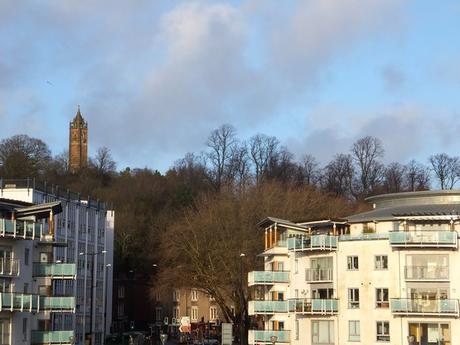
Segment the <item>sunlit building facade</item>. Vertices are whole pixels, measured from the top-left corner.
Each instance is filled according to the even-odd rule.
[[[460,322],[459,317],[460,277],[456,275],[460,268],[460,256],[458,248],[458,232],[460,228],[460,191],[426,191],[375,196],[367,199],[374,207],[371,211],[350,216],[345,219],[334,219],[297,223],[275,218],[266,218],[260,224],[264,231],[265,251],[263,252],[265,271],[249,272],[248,282],[252,292],[252,298],[248,307],[256,326],[249,333],[250,344],[269,343],[273,342],[299,345],[376,344],[445,345],[460,344]]]

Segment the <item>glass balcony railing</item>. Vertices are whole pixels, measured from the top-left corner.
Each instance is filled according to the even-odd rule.
[[[290,331],[288,330],[275,331],[269,330],[249,330],[249,344],[264,343],[273,343],[273,341],[276,343],[290,343]]]
[[[293,237],[288,239],[288,250],[297,251],[303,251],[326,250],[337,250],[337,236],[333,236],[324,234],[322,235],[317,235],[297,237]]]
[[[302,314],[329,315],[333,315],[338,313],[338,299],[289,299],[289,312],[293,312]]]
[[[39,299],[37,295],[17,293],[0,293],[0,311],[15,311],[34,312],[38,311],[39,303]]]
[[[415,315],[437,315],[441,316],[448,315],[459,316],[459,307],[458,300],[454,299],[418,299],[398,298],[394,298],[396,299],[391,299],[390,304],[391,310],[393,314],[408,315],[412,314]]]
[[[40,306],[40,310],[50,311],[55,312],[73,312],[75,308],[75,297],[72,296],[68,297],[58,297],[54,296],[50,297],[44,296],[40,296],[39,300]]]
[[[394,231],[389,233],[389,237],[390,243],[393,247],[432,247],[441,248],[439,247],[457,248],[457,242],[458,235],[456,231]]]
[[[405,280],[445,280],[449,279],[449,266],[405,266]]]
[[[34,263],[33,268],[33,277],[48,277],[60,279],[75,279],[76,275],[76,263]]]
[[[316,268],[312,269],[306,269],[306,281],[311,283],[320,282],[332,282],[333,280],[333,272],[332,268],[320,268],[314,269]]]
[[[74,312],[75,306],[75,297],[54,297],[42,296],[31,294],[26,294],[11,292],[13,293],[0,293],[0,311],[12,311],[35,312],[47,311],[54,312]]]
[[[248,308],[250,315],[259,314],[288,313],[288,301],[279,301],[265,300],[261,301],[255,300],[257,301],[249,301]]]
[[[31,344],[63,344],[61,345],[70,344],[74,344],[74,331],[31,331]]]
[[[45,238],[48,233],[47,228],[44,227],[43,224],[37,223],[27,220],[15,220],[5,219],[1,218],[0,221],[0,237],[9,237],[27,239],[40,239]]]
[[[9,259],[1,258],[0,261],[0,276],[18,276],[19,274],[19,260],[17,259]]]
[[[289,271],[253,271],[248,273],[248,286],[257,285],[272,285],[276,283],[289,283]]]

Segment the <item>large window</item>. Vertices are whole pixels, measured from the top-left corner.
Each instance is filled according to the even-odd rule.
[[[389,295],[388,288],[377,288],[376,291],[376,308],[388,308],[389,306]]]
[[[312,320],[312,344],[319,345],[334,345],[334,321],[326,321]]]
[[[376,255],[375,258],[375,270],[387,270],[388,268],[388,256],[386,255]]]
[[[175,302],[179,302],[180,298],[180,291],[176,289],[174,289],[173,292],[173,301]]]
[[[196,290],[191,290],[191,301],[198,301],[198,291]]]
[[[162,321],[162,308],[160,307],[156,307],[155,310],[155,320],[158,321]]]
[[[450,326],[449,323],[409,323],[409,336],[413,338],[411,340],[416,344],[451,344]]]
[[[350,320],[349,323],[349,341],[360,341],[360,321],[358,320]]]
[[[215,320],[217,319],[217,307],[212,306],[211,308],[210,306],[210,320],[214,321]]]
[[[359,269],[359,265],[358,256],[348,256],[347,259],[347,269],[350,270],[357,270]]]
[[[390,340],[390,328],[389,321],[377,321],[376,326],[376,340],[378,341],[385,342],[389,342]]]
[[[348,289],[348,308],[352,309],[356,309],[359,308],[359,289],[357,288],[352,288]]]

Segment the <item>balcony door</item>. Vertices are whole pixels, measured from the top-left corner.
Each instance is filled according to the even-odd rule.
[[[10,343],[10,319],[6,318],[0,318],[0,344],[5,345],[9,345]]]
[[[447,323],[409,323],[409,327],[410,345],[452,345],[451,341],[450,332],[450,325]]]

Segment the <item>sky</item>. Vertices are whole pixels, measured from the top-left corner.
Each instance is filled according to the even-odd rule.
[[[258,132],[276,136],[298,159],[308,152],[324,164],[339,152],[347,152],[354,141],[369,134],[383,141],[386,162],[406,162],[413,158],[425,163],[431,154],[445,152],[451,155],[460,155],[460,34],[460,5],[459,1],[351,0],[252,0],[244,1],[106,0],[0,1],[0,139],[23,133],[44,140],[56,155],[68,149],[68,126],[79,104],[83,116],[89,123],[90,155],[103,146],[109,147],[119,167],[146,167],[165,171],[188,152],[199,152],[205,149],[206,138],[212,130],[225,123],[234,125],[243,141]]]

